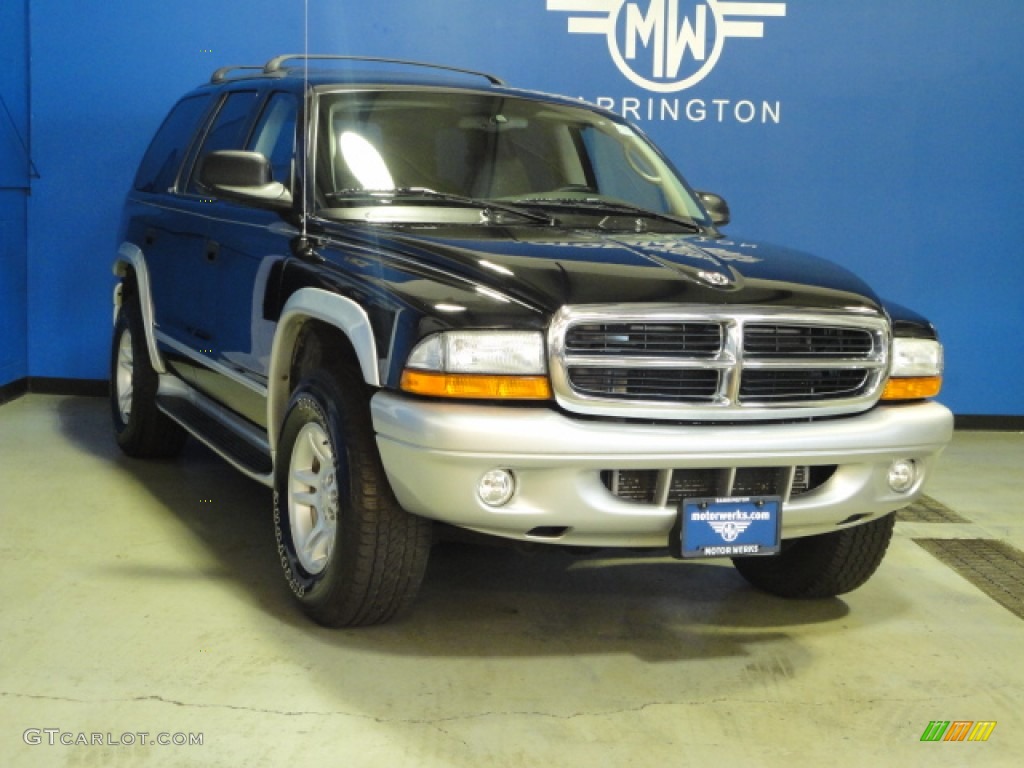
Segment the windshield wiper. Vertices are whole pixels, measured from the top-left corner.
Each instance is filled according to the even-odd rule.
[[[576,199],[572,198],[530,198],[532,199],[518,201],[518,204],[543,207],[556,207],[560,209],[573,210],[592,213],[621,214],[662,221],[683,227],[694,232],[703,232],[703,227],[694,221],[671,214],[658,212],[627,203],[591,198]]]
[[[330,195],[331,199],[346,200],[365,198],[381,201],[389,201],[398,199],[423,198],[481,208],[484,216],[490,222],[494,220],[494,212],[500,212],[518,216],[525,219],[550,226],[557,226],[557,220],[548,214],[533,211],[514,205],[451,193],[443,192],[423,187],[400,187],[400,188],[376,190],[366,189],[344,189]]]

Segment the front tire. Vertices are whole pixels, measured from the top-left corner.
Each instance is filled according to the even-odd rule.
[[[151,363],[142,318],[137,298],[126,291],[115,324],[112,343],[110,366],[110,400],[112,419],[117,443],[125,454],[138,458],[169,458],[180,454],[188,433],[157,408],[158,375]]]
[[[781,552],[775,556],[735,558],[733,562],[740,574],[752,585],[766,592],[788,598],[821,598],[832,597],[849,592],[863,585],[877,570],[889,545],[894,527],[895,515],[890,513],[882,518],[854,527],[826,534],[784,541]]]
[[[431,523],[402,509],[393,495],[377,453],[363,381],[349,372],[315,371],[303,380],[293,395],[283,424],[275,471],[274,496],[274,522],[279,554],[288,584],[305,612],[318,623],[335,628],[385,623],[411,605],[422,581],[431,545]]]

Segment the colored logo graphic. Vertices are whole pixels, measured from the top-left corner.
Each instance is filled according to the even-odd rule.
[[[930,721],[920,739],[923,742],[936,742],[940,741],[951,742],[979,742],[988,740],[997,724],[995,721]]]
[[[730,38],[761,38],[765,35],[763,18],[786,16],[786,2],[727,2],[723,0],[705,0],[699,3],[679,0],[547,0],[547,11],[569,13],[568,30],[570,34],[605,35],[611,57],[622,74],[637,86],[653,92],[666,93],[682,91],[700,82],[712,71],[722,55],[725,41]]]

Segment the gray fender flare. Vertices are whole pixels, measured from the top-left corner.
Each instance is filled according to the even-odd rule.
[[[268,374],[267,431],[272,452],[276,455],[278,439],[292,387],[289,379],[292,354],[301,329],[307,320],[314,319],[336,328],[346,335],[355,351],[364,381],[372,387],[380,387],[380,374],[378,368],[377,346],[367,313],[358,303],[345,297],[317,288],[304,288],[295,292],[286,302],[274,334]]]
[[[155,335],[155,315],[147,266],[144,253],[134,244],[126,241],[120,245],[117,257],[112,265],[113,273],[120,278],[126,277],[130,270],[134,273],[138,292],[138,296],[151,364],[158,374],[166,374],[166,367],[157,347]],[[122,287],[120,282],[115,289],[113,298],[115,319],[122,302]]]

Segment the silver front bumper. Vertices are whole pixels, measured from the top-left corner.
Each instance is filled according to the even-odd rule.
[[[600,480],[603,470],[762,467],[838,465],[836,473],[823,485],[786,503],[783,513],[783,539],[834,531],[855,515],[859,524],[905,506],[919,497],[934,460],[952,438],[952,414],[937,402],[877,408],[860,415],[827,421],[791,424],[653,425],[574,419],[555,410],[421,401],[379,391],[370,405],[383,464],[399,501],[410,512],[458,526],[511,538],[590,546],[665,547],[677,508],[618,499]],[[499,508],[488,507],[476,494],[483,473],[498,467],[514,472],[518,487],[511,501]],[[915,459],[921,471],[918,481],[908,493],[893,493],[887,482],[888,468],[897,459]],[[543,536],[529,533],[544,528]]]

